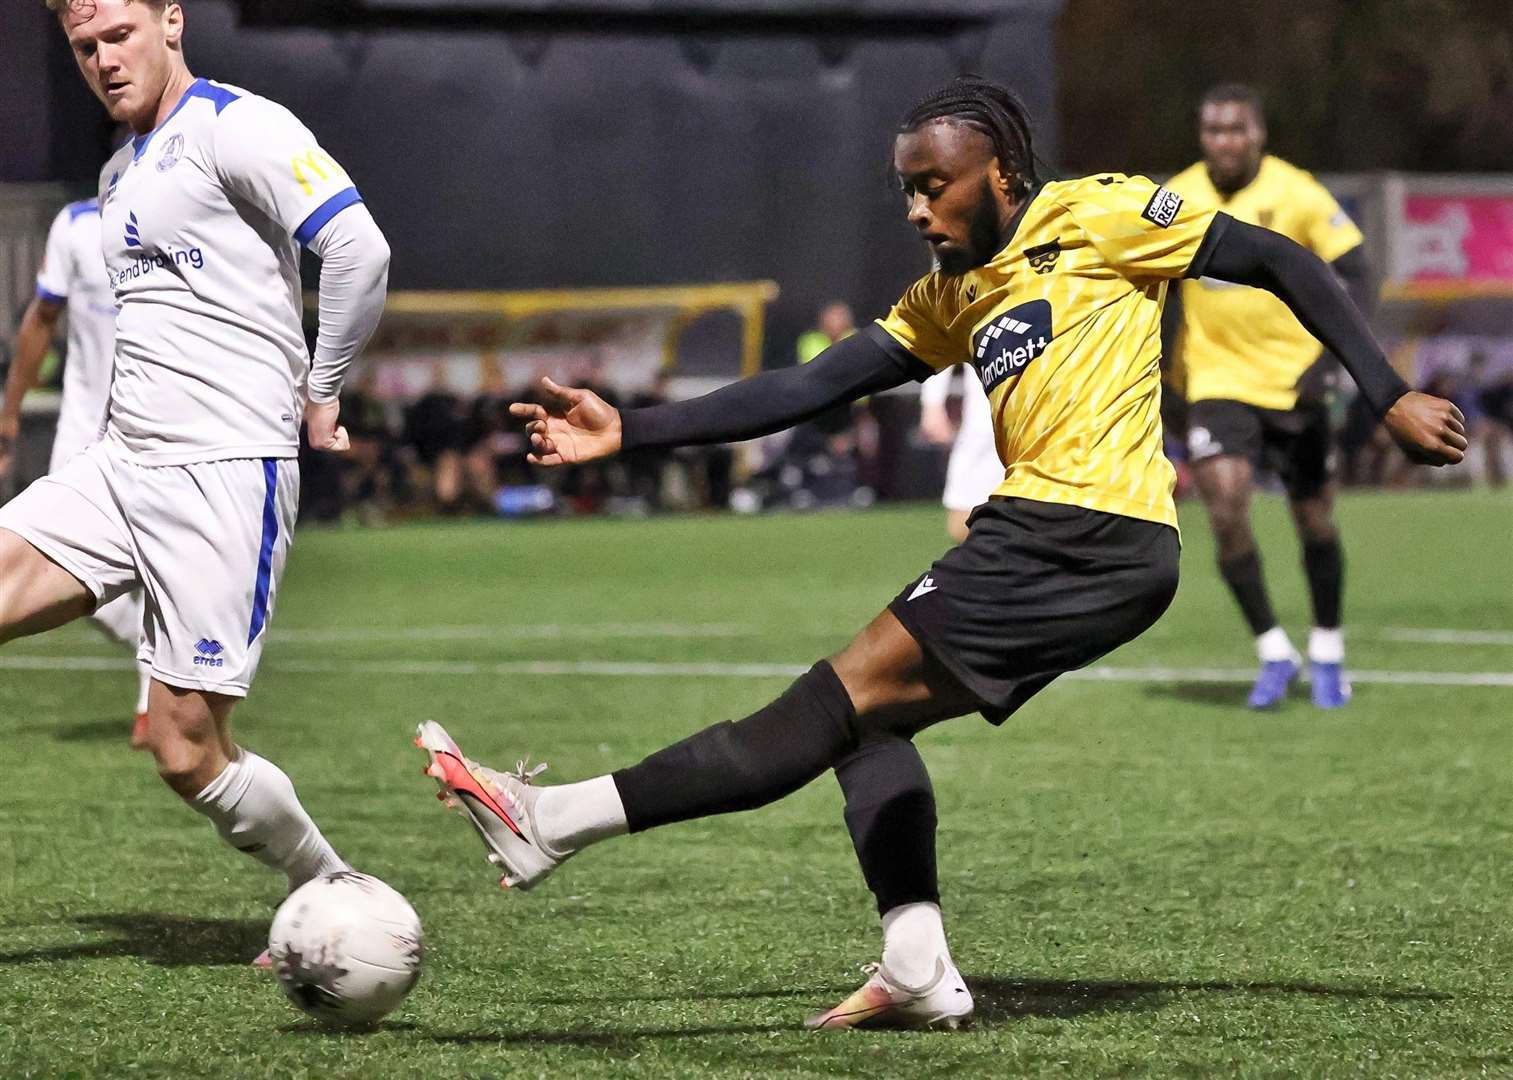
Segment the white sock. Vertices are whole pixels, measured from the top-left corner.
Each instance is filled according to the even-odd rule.
[[[940,958],[949,961],[950,955],[945,936],[940,908],[935,903],[917,902],[901,905],[890,910],[882,917],[884,938],[883,967],[888,974],[909,987],[922,987],[934,978]]]
[[[1308,645],[1308,655],[1310,660],[1317,663],[1344,663],[1344,641],[1342,628],[1322,628],[1316,627],[1311,630]]]
[[[543,787],[534,807],[535,828],[542,842],[553,854],[566,855],[603,839],[624,834],[629,830],[624,807],[612,777],[605,775],[581,782]]]
[[[138,715],[146,713],[148,709],[150,688],[152,680],[151,666],[138,660],[137,665],[139,676],[139,693],[135,711]]]
[[[237,758],[193,800],[193,807],[210,819],[223,839],[237,849],[288,875],[291,890],[319,875],[350,868],[325,839],[301,805],[289,777],[274,764],[248,751],[239,750]]]
[[[1299,659],[1297,653],[1284,629],[1278,625],[1258,636],[1255,641],[1258,658],[1264,663]]]

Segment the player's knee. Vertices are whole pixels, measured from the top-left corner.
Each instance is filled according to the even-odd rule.
[[[1241,515],[1224,519],[1214,518],[1213,530],[1220,559],[1227,559],[1242,555],[1252,550],[1257,546],[1247,518]]]
[[[153,754],[159,774],[168,785],[187,798],[201,790],[219,771],[218,765],[224,756],[213,716],[197,694],[172,695],[165,701],[155,701],[138,745]]]

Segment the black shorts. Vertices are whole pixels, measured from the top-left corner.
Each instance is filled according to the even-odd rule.
[[[1325,404],[1302,404],[1290,410],[1272,410],[1229,399],[1209,399],[1191,403],[1188,414],[1188,449],[1190,461],[1195,464],[1219,455],[1233,455],[1247,458],[1254,465],[1269,468],[1279,476],[1290,499],[1315,497],[1326,487],[1332,475],[1332,440],[1329,413]]]
[[[901,592],[888,607],[920,645],[980,700],[983,717],[998,725],[1060,674],[1088,665],[1148,629],[1169,606],[1177,586],[1180,544],[1176,530],[1166,525],[1059,504],[996,496],[972,512],[968,537]]]

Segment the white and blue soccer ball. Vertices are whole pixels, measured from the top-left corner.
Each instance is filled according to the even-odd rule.
[[[299,1009],[326,1023],[346,1027],[369,1026],[396,1009],[414,986],[420,975],[423,951],[422,926],[415,911],[402,895],[374,876],[344,870],[313,879],[291,893],[277,911],[270,930],[269,951],[273,969],[285,994]]]

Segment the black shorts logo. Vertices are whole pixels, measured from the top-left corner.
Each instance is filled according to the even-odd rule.
[[[1043,353],[1053,338],[1052,311],[1050,304],[1044,300],[1034,300],[1010,309],[991,320],[975,337],[973,362],[979,373],[984,390],[990,392],[1006,379],[1019,375],[1027,365]]]
[[[1163,187],[1157,187],[1141,216],[1161,227],[1168,227],[1174,222],[1183,202],[1182,196]]]

